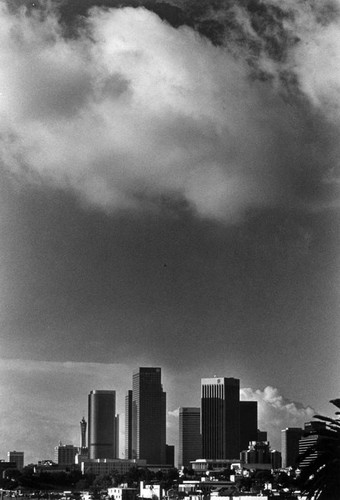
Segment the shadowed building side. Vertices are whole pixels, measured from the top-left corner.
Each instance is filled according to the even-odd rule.
[[[179,410],[179,439],[178,462],[178,467],[191,467],[190,462],[201,458],[202,452],[200,426],[200,408],[192,407],[181,407]]]
[[[115,418],[116,395],[115,391],[105,390],[94,390],[89,394],[88,401],[88,447],[90,459],[99,459],[103,458],[110,459],[116,458],[116,441]]]
[[[143,367],[136,370],[133,374],[132,407],[132,458],[141,459],[145,459],[148,464],[166,464],[166,394],[163,390],[161,382],[161,368]]]

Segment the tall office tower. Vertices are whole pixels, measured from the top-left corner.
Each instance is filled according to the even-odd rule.
[[[219,378],[215,377],[202,379],[201,384],[201,423],[202,445],[202,458],[207,459],[238,459],[240,451],[240,403],[239,399],[240,383],[239,379],[231,378]]]
[[[313,421],[305,423],[304,427],[304,431],[299,441],[299,456],[306,452],[310,448],[316,445],[320,439],[318,432],[321,429],[326,429],[326,423],[321,421]],[[305,458],[300,462],[299,467],[305,467],[317,458],[319,454],[318,451],[314,451]]]
[[[115,451],[115,417],[116,395],[115,391],[109,390],[95,390],[90,392],[88,399],[88,439],[89,459],[99,459],[103,458],[110,459],[116,458]]]
[[[80,422],[80,449],[85,449],[86,447],[86,435],[87,425],[84,416]]]
[[[178,462],[178,467],[190,467],[190,462],[201,458],[202,452],[200,426],[200,408],[192,407],[181,407],[179,410],[179,439]]]
[[[132,452],[132,390],[129,390],[126,395],[125,400],[125,459],[133,459]]]
[[[136,370],[133,374],[132,409],[132,457],[138,459],[145,459],[148,464],[165,464],[166,460],[166,394],[163,390],[161,382],[161,368],[155,368],[143,367]]]
[[[292,467],[296,466],[296,462],[299,454],[299,441],[303,434],[303,430],[300,428],[287,428],[281,431],[281,443],[282,463],[282,467],[285,468],[292,466]]]
[[[258,435],[257,425],[258,425],[257,405],[257,401],[241,401],[240,404],[240,451],[248,449],[249,442],[254,441],[258,441],[257,435]]]
[[[9,451],[7,454],[8,458],[8,462],[12,462],[15,463],[18,470],[22,470],[24,466],[24,452],[13,451]]]

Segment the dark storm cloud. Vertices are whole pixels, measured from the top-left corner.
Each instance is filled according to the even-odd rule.
[[[280,18],[276,2],[267,1],[265,10],[289,37],[295,32],[300,43],[286,45],[286,58],[274,58],[262,47],[250,65],[241,57],[245,50],[232,37],[218,48],[186,26],[176,29],[161,21],[157,15],[143,8],[107,9],[92,8],[75,37],[66,38],[55,10],[47,6],[42,12],[37,7],[28,14],[22,9],[10,14],[2,1],[1,32],[1,115],[2,161],[4,166],[24,179],[30,171],[30,177],[66,189],[71,188],[81,200],[109,211],[117,209],[149,210],[159,206],[164,197],[186,204],[199,215],[230,221],[238,220],[248,208],[281,205],[315,207],[334,202],[329,181],[325,188],[324,178],[328,177],[338,153],[338,141],[328,139],[336,136],[339,126],[337,106],[338,78],[332,71],[336,63],[328,49],[337,43],[338,17],[327,22],[302,4],[287,4]],[[240,25],[261,43],[266,35],[253,28],[251,22],[258,11],[233,4],[232,8]],[[293,94],[281,80],[284,72],[296,80]],[[263,80],[254,75],[254,69],[267,75]],[[284,43],[283,34],[276,36],[278,43]],[[267,36],[274,40],[274,27]]]

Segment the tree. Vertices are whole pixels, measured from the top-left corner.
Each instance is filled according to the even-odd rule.
[[[314,415],[318,420],[325,423],[324,427],[316,428],[314,432],[317,437],[315,444],[309,447],[299,458],[300,465],[307,458],[311,459],[309,464],[301,467],[301,473],[300,477],[301,487],[308,500],[338,500],[340,497],[340,419],[327,417],[319,415]],[[340,399],[337,399],[329,401],[340,409]],[[340,412],[336,412],[337,416]]]

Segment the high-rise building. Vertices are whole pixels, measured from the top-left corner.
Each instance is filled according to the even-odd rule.
[[[299,455],[303,454],[310,448],[316,445],[320,439],[318,432],[321,429],[326,429],[326,423],[321,421],[313,421],[305,423],[304,427],[304,431],[299,441]],[[304,467],[308,465],[318,457],[319,452],[315,450],[309,454],[299,463],[299,467]]]
[[[247,450],[248,448],[249,442],[258,441],[257,435],[258,435],[257,425],[258,425],[257,405],[257,401],[240,401],[240,451]]]
[[[54,448],[54,460],[57,464],[65,466],[69,466],[74,464],[75,462],[75,457],[78,451],[76,447],[71,444],[67,445],[63,445],[60,441],[59,445]]]
[[[179,410],[179,438],[178,461],[178,467],[190,467],[190,462],[201,458],[202,452],[200,426],[200,408],[192,407],[181,407]]]
[[[240,391],[240,383],[239,379],[231,378],[221,378],[215,377],[202,379],[201,384],[201,423],[202,445],[202,454],[204,459],[238,459],[240,451],[240,403],[239,399]]]
[[[281,431],[281,442],[282,464],[282,468],[292,467],[296,466],[297,459],[299,454],[299,441],[302,436],[303,432],[302,428],[297,428],[287,428]]]
[[[7,455],[8,457],[8,462],[10,462],[15,463],[18,470],[22,470],[24,466],[24,452],[16,451],[9,451]]]
[[[115,458],[119,458],[119,428],[120,430],[119,421],[119,414],[115,415],[115,425],[114,444],[114,450]]]
[[[126,395],[125,400],[125,459],[133,459],[132,448],[132,390],[129,390]]]
[[[94,390],[90,392],[88,399],[88,447],[90,459],[111,459],[116,458],[116,443],[115,420],[116,392],[112,390]]]
[[[163,390],[161,382],[161,368],[146,367],[142,367],[133,372],[132,407],[132,457],[138,459],[145,459],[148,464],[165,464],[166,460],[166,394]]]

